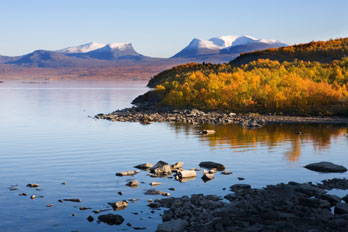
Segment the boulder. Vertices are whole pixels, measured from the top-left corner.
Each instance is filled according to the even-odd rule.
[[[176,219],[176,220],[167,221],[162,223],[157,226],[156,232],[184,232],[186,227],[188,224],[188,222],[184,220],[180,219]]]
[[[98,218],[100,221],[110,225],[119,225],[123,223],[124,222],[124,218],[120,215],[116,214],[103,214],[105,215],[100,215]]]
[[[167,163],[163,161],[158,161],[150,170],[151,173],[153,173],[158,176],[164,175],[168,175],[172,173],[172,171],[171,166]]]
[[[127,207],[128,206],[128,202],[126,201],[117,201],[111,204],[111,206],[115,209],[123,209]]]
[[[214,179],[214,174],[212,174],[206,173],[208,174],[204,174],[202,177],[203,181],[206,182],[211,180]]]
[[[137,180],[131,180],[133,181],[129,181],[126,185],[130,187],[138,187],[139,184]]]
[[[184,171],[179,171],[177,172],[177,176],[181,179],[183,178],[187,178],[196,177],[197,175],[196,171],[192,170],[182,170]]]
[[[222,164],[210,161],[203,161],[205,162],[201,162],[199,165],[199,166],[204,168],[211,169],[216,168],[218,172],[219,171],[223,171],[225,168],[226,167]]]
[[[330,172],[346,172],[347,170],[344,166],[335,164],[330,162],[317,162],[319,163],[315,163],[309,164],[305,166],[304,167],[310,170],[314,171],[327,173]]]
[[[182,165],[185,164],[181,161],[179,161],[177,162],[171,166],[173,169],[178,169],[182,168]]]
[[[143,170],[149,170],[152,166],[152,164],[150,163],[142,163],[144,164],[140,164],[133,167]]]

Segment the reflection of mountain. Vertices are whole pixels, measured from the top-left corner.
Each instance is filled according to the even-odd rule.
[[[236,125],[204,125],[201,127],[194,127],[189,124],[177,124],[173,125],[178,133],[184,131],[187,135],[192,134],[198,134],[201,129],[214,129],[217,133],[209,136],[201,135],[199,140],[204,143],[208,142],[209,146],[214,147],[218,147],[221,145],[229,145],[230,148],[241,148],[246,149],[251,148],[255,148],[259,145],[267,146],[269,150],[273,150],[276,147],[283,146],[284,148],[289,147],[286,151],[285,156],[289,161],[294,162],[299,160],[303,146],[310,143],[313,144],[315,150],[329,149],[332,139],[341,136],[346,133],[348,129],[332,125],[322,125],[318,126],[306,125],[268,125],[258,129],[252,130]],[[301,135],[294,133],[299,131],[303,133]]]

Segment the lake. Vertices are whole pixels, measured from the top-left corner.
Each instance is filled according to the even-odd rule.
[[[147,200],[161,197],[144,195],[145,190],[153,188],[170,193],[173,197],[197,193],[226,195],[230,185],[237,183],[247,183],[259,188],[272,184],[291,181],[304,182],[317,182],[324,179],[347,176],[347,174],[321,174],[307,170],[303,166],[311,162],[330,161],[348,167],[348,146],[347,127],[328,125],[269,125],[259,129],[250,130],[236,125],[221,126],[211,125],[188,125],[164,123],[155,123],[148,125],[136,123],[96,120],[90,117],[100,113],[105,113],[131,106],[130,101],[147,90],[146,83],[138,81],[125,82],[59,81],[24,83],[17,81],[6,81],[0,85],[0,231],[132,231],[134,227],[145,227],[145,231],[153,231],[160,222],[162,210],[150,211]],[[144,171],[133,177],[118,177],[114,174],[120,171],[134,170],[133,166],[147,162],[154,164],[161,159],[169,163],[184,161],[184,168],[197,168],[201,161],[212,161],[223,163],[233,175],[224,175],[217,173],[214,180],[205,183],[201,180],[202,172],[198,172],[196,179],[181,183],[172,178],[149,178]],[[126,221],[120,226],[110,226],[96,221],[98,215],[113,212],[107,211],[96,215],[91,210],[110,209],[108,203],[132,198],[139,199],[122,211],[114,212],[123,216]],[[132,188],[125,186],[126,181],[137,179],[140,184],[138,188]],[[203,129],[215,129],[217,134],[207,136],[198,133]],[[57,202],[64,198],[80,198],[83,202]],[[29,183],[37,183],[41,186],[37,189],[25,187]],[[160,186],[152,187],[148,184],[153,181],[162,182]],[[96,219],[92,222],[86,221],[89,214]],[[174,187],[176,191],[168,191],[169,187]],[[92,209],[82,210],[78,207],[87,207]],[[28,196],[19,196],[20,193],[28,193]],[[29,199],[34,193],[38,198]],[[297,135],[295,131],[301,131],[303,135]],[[246,179],[241,181],[237,178],[242,177]],[[45,207],[51,203],[53,207]],[[122,196],[117,193],[123,191]],[[125,224],[130,223],[132,228]]]

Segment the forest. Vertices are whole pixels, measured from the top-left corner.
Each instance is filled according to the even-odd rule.
[[[253,112],[262,113],[271,113],[293,115],[348,115],[348,56],[348,38],[326,41],[324,42],[314,42],[275,49],[269,49],[262,51],[243,54],[233,62],[222,64],[196,64],[192,63],[178,66],[158,74],[151,79],[148,86],[154,88],[150,94],[158,96],[156,101],[159,106],[167,106],[179,108],[197,108],[203,110],[214,110],[231,111],[241,113]],[[251,55],[254,59],[247,63],[237,64],[236,60]],[[146,101],[149,94],[145,94],[142,98]]]

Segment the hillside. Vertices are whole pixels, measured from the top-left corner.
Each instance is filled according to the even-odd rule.
[[[273,54],[273,59],[259,59],[246,64],[236,65],[233,60],[230,64],[193,64],[181,65],[165,71],[153,77],[147,86],[156,88],[134,100],[134,103],[152,102],[161,106],[168,106],[178,108],[196,108],[204,110],[218,110],[238,112],[279,113],[302,115],[331,115],[348,114],[348,59],[345,55],[348,47],[347,39],[338,39],[325,42],[317,42],[292,46],[287,51],[290,62],[282,59],[286,59],[284,48],[263,50],[254,54]],[[310,60],[304,62],[301,58]]]
[[[295,59],[307,61],[316,61],[324,63],[328,63],[334,60],[337,60],[342,58],[348,56],[348,38],[343,38],[339,39],[325,41],[320,41],[307,43],[284,47],[276,48],[272,48],[265,50],[249,52],[250,53],[243,53],[240,49],[241,55],[229,63],[235,65],[239,65],[248,63],[259,59],[263,59],[278,60],[279,62],[288,61],[294,61]]]

